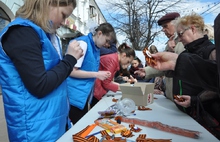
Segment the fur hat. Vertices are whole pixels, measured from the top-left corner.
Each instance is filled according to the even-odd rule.
[[[180,17],[180,14],[176,12],[172,12],[174,13],[168,13],[162,17],[158,20],[158,25],[160,26],[165,23],[169,22],[177,18],[178,17]]]

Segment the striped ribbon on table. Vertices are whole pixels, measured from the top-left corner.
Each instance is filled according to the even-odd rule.
[[[99,139],[97,137],[93,136],[91,136],[87,138],[85,137],[95,128],[96,124],[91,124],[93,125],[89,125],[77,133],[73,135],[72,136],[74,142],[99,142]]]

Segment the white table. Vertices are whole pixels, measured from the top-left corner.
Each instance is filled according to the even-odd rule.
[[[164,96],[160,95],[155,95],[156,98],[159,98],[154,100],[154,103],[147,106],[148,107],[152,109],[151,111],[139,111],[137,110],[135,111],[136,115],[134,116],[130,116],[128,117],[143,119],[150,121],[158,121],[164,124],[165,124],[182,128],[201,132],[199,138],[197,139],[190,138],[158,130],[151,128],[136,125],[142,129],[142,131],[138,133],[132,133],[136,136],[134,136],[128,139],[135,140],[139,135],[140,134],[147,134],[147,137],[151,138],[166,139],[172,139],[172,142],[218,142],[220,141],[216,138],[204,128],[188,115],[182,112],[177,108],[173,102],[165,98]],[[98,104],[97,104],[82,118],[69,130],[60,138],[56,141],[59,142],[73,142],[72,137],[72,135],[80,131],[87,126],[93,124],[95,119],[96,120],[99,116],[98,111],[103,111],[113,104],[112,100],[112,96],[107,97],[108,94],[112,94],[117,99],[121,97],[121,93],[120,92],[116,93],[109,93],[100,100]],[[102,127],[97,126],[91,133],[97,132],[104,129],[100,128]],[[99,138],[100,138],[102,134],[99,134],[95,136]],[[129,128],[127,123],[121,123],[126,126]]]

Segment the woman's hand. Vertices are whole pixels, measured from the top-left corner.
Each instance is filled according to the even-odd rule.
[[[182,106],[186,108],[190,106],[191,104],[191,96],[187,95],[180,95],[182,96],[178,96],[184,99],[184,101],[179,101],[175,99],[174,100],[175,104],[176,102],[177,104]]]
[[[176,61],[178,57],[178,54],[169,52],[159,52],[155,54],[152,54],[152,56],[156,61],[156,63],[152,63],[148,65],[158,70],[164,71],[167,70],[174,70],[176,65]]]
[[[74,56],[77,60],[81,57],[83,56],[83,51],[79,44],[79,42],[75,40],[74,40],[71,42],[70,43],[68,46],[66,54],[68,54]]]
[[[132,75],[130,75],[130,79],[127,81],[131,83],[136,83],[137,82],[137,78],[136,80]]]
[[[143,68],[139,68],[139,70],[137,70],[133,73],[136,74],[138,74],[138,76],[143,77],[145,77],[146,73],[145,74],[145,69]]]
[[[154,89],[154,94],[164,95],[164,92],[158,89]]]
[[[127,76],[122,76],[123,81],[127,81],[125,82],[129,81],[129,78]]]
[[[96,79],[97,78],[101,80],[104,80],[110,77],[111,76],[111,72],[109,71],[98,71]]]

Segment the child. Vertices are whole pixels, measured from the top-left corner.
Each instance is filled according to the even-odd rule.
[[[104,95],[110,90],[114,92],[117,92],[115,91],[119,90],[119,83],[113,82],[113,80],[115,73],[119,70],[120,66],[124,69],[127,69],[128,67],[131,63],[135,56],[135,51],[131,48],[125,43],[122,43],[118,48],[118,53],[114,53],[101,56],[100,62],[100,66],[99,70],[102,71],[109,71],[111,72],[111,76],[105,80],[96,79],[95,85],[94,94],[93,100],[91,106],[94,106],[102,97]]]
[[[133,78],[137,79],[138,82],[145,82],[145,80],[137,74],[135,74],[133,73],[137,70],[139,70],[139,68],[143,68],[143,63],[142,65],[141,60],[137,57],[135,57],[131,64],[131,66],[129,70],[130,73]]]
[[[82,36],[76,39],[80,44],[84,51],[84,56],[80,58],[77,62],[76,66],[73,69],[69,78],[68,79],[68,93],[70,104],[70,109],[69,116],[73,124],[74,124],[82,117],[88,112],[88,107],[87,105],[89,101],[90,103],[90,97],[92,97],[93,85],[94,87],[95,79],[97,78],[101,80],[104,80],[111,76],[111,73],[108,71],[99,71],[100,57],[100,48],[116,40],[116,35],[114,29],[111,24],[107,23],[103,23],[98,26],[99,27],[94,28],[94,31],[93,31],[86,36]]]

